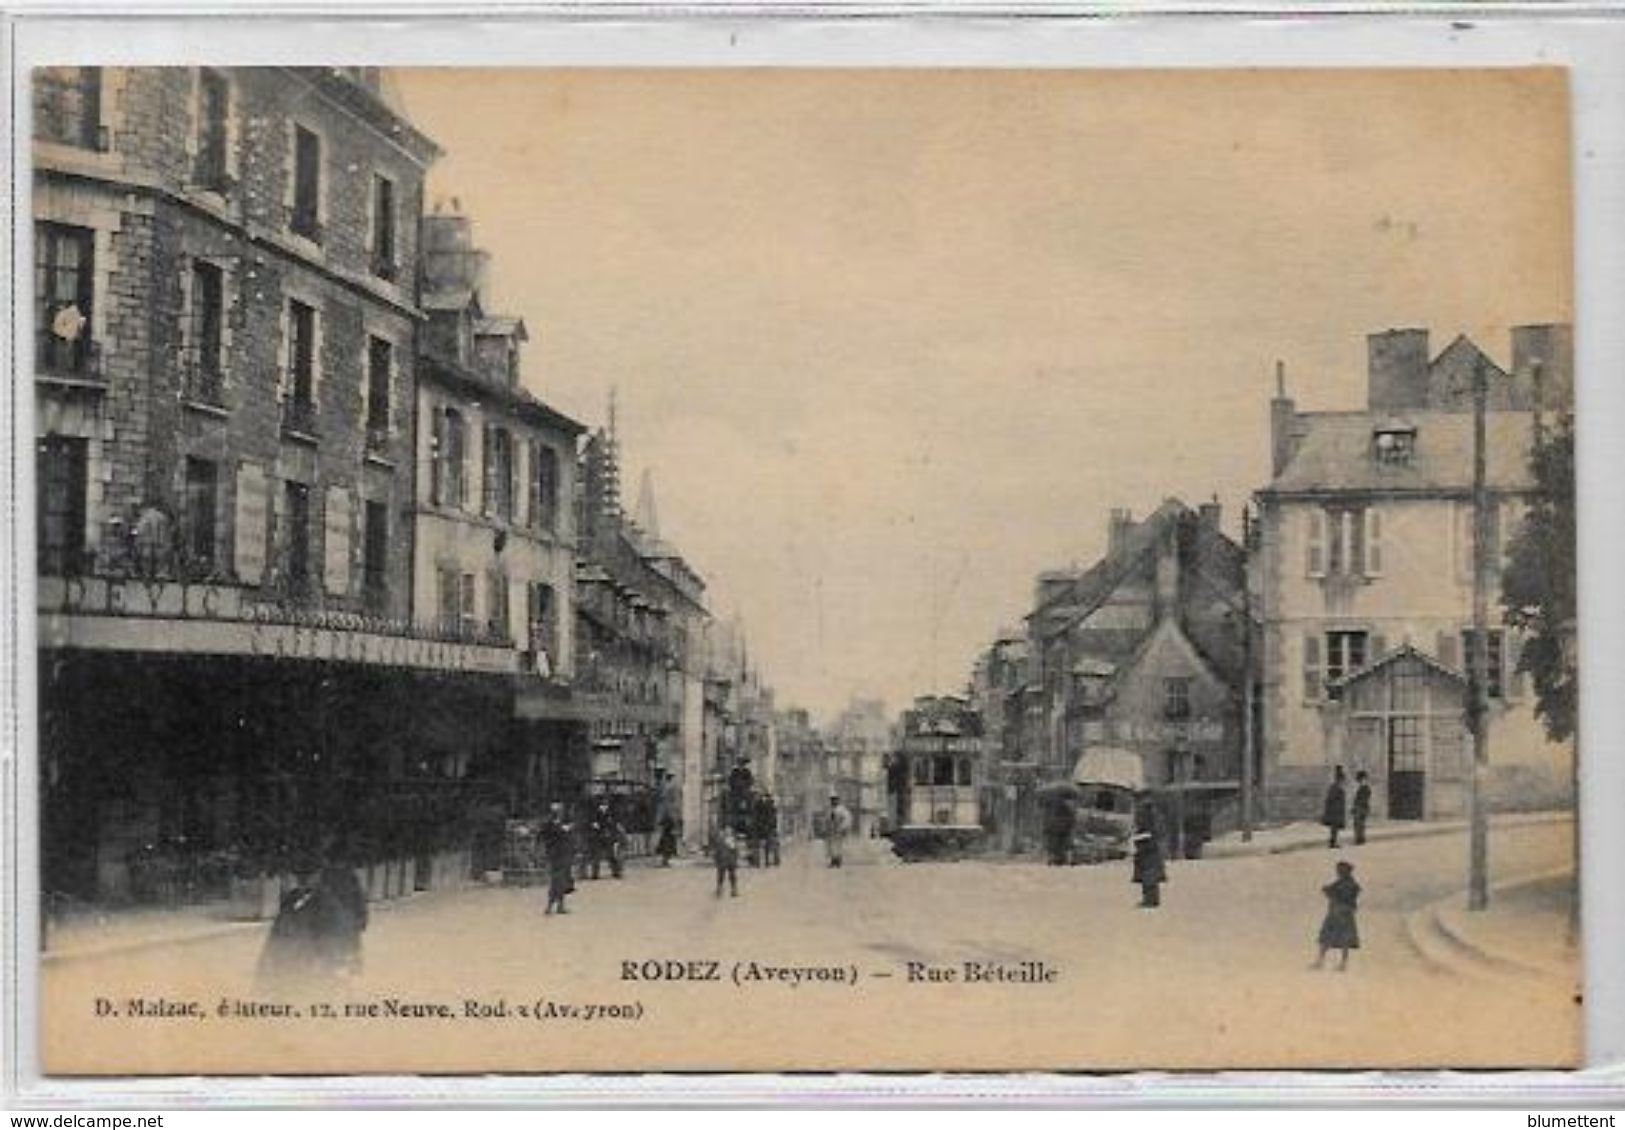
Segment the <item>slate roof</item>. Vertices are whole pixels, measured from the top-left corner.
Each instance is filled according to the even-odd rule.
[[[1304,413],[1297,416],[1298,439],[1295,452],[1265,493],[1279,494],[1354,491],[1378,493],[1459,493],[1471,489],[1473,465],[1473,417],[1462,412],[1411,412],[1404,415],[1405,422],[1415,427],[1415,448],[1409,461],[1399,464],[1379,463],[1373,455],[1372,432],[1385,419],[1369,412],[1344,413]],[[1502,492],[1533,489],[1527,461],[1533,440],[1533,414],[1525,412],[1490,412],[1486,418],[1486,480],[1490,489]]]
[[[521,340],[528,340],[528,334],[522,319],[514,316],[491,315],[477,319],[474,330],[477,335],[517,336]]]

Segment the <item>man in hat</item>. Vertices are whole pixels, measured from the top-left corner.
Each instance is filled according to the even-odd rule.
[[[838,793],[831,793],[829,798],[830,804],[826,819],[825,834],[826,847],[829,867],[838,868],[843,866],[844,845],[852,827],[852,817],[850,811],[843,804]]]

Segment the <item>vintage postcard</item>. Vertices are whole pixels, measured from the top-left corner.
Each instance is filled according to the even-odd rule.
[[[1573,286],[1568,82],[1564,70],[480,69],[222,65],[34,68],[23,106],[31,133],[16,388],[30,426],[37,651],[40,1061],[50,1076],[173,1074],[1571,1067],[1583,1060],[1576,864]]]

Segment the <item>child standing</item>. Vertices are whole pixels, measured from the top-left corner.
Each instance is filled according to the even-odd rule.
[[[1345,861],[1336,864],[1337,879],[1321,888],[1328,901],[1327,911],[1318,935],[1319,952],[1313,968],[1321,968],[1328,951],[1335,948],[1340,951],[1339,971],[1346,970],[1350,950],[1360,946],[1356,918],[1356,909],[1361,887],[1353,878],[1354,866]]]
[[[739,852],[737,832],[724,823],[717,831],[713,847],[713,853],[716,871],[716,881],[715,896],[721,898],[725,878],[729,886],[731,897],[738,897],[737,869]]]

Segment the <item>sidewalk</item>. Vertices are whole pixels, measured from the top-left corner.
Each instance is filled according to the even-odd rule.
[[[268,931],[270,920],[235,920],[228,917],[225,902],[170,908],[136,907],[89,908],[52,924],[42,960],[49,964],[134,952],[149,948],[183,946],[235,935]],[[402,897],[369,902],[369,911],[376,914],[441,898],[503,888],[472,878],[459,886],[411,893]],[[711,868],[710,856],[698,851],[679,854],[672,862],[672,868]],[[658,858],[649,854],[626,860],[627,872],[662,870]],[[785,847],[785,853],[808,850],[805,841]],[[610,882],[607,866],[600,882]]]
[[[1490,888],[1488,905],[1482,911],[1467,910],[1465,893],[1459,893],[1413,912],[1406,920],[1406,934],[1424,958],[1441,971],[1478,980],[1504,981],[1509,979],[1538,984],[1569,985],[1578,991],[1580,979],[1579,948],[1571,929],[1574,892],[1573,870],[1564,869],[1496,884]]]
[[[1320,824],[1305,821],[1255,830],[1251,841],[1243,841],[1240,832],[1232,832],[1208,842],[1203,849],[1203,858],[1227,858],[1274,854],[1313,849],[1326,850],[1328,830]],[[1468,831],[1469,823],[1465,820],[1446,821],[1396,821],[1374,822],[1367,827],[1367,843],[1452,834]],[[1567,810],[1492,815],[1489,822],[1493,828],[1500,829],[1573,821],[1573,813]],[[1340,847],[1353,846],[1352,829],[1345,829],[1340,839]]]

